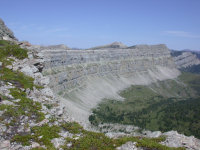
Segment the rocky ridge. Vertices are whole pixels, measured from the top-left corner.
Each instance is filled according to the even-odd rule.
[[[0,19],[0,39],[9,40],[13,41],[12,40],[16,41],[17,40],[14,35],[12,31],[7,27],[1,18]]]
[[[179,69],[184,68],[190,67],[195,65],[199,65],[200,64],[200,60],[199,57],[198,59],[196,55],[191,52],[183,52],[179,55],[174,57],[174,60],[176,64]]]
[[[68,121],[70,120],[67,115],[63,116],[64,111],[64,107],[60,105],[60,101],[54,95],[52,91],[48,86],[49,82],[49,78],[42,75],[41,70],[43,67],[43,58],[39,56],[37,52],[32,51],[28,51],[28,58],[21,60],[11,56],[6,59],[8,60],[12,59],[12,64],[6,65],[1,69],[8,69],[14,72],[20,72],[27,76],[34,78],[33,84],[35,85],[33,89],[20,87],[20,90],[18,84],[15,82],[12,83],[12,80],[8,81],[4,80],[0,82],[0,116],[4,115],[9,112],[9,106],[13,109],[20,104],[17,104],[26,98],[19,96],[16,97],[16,94],[13,95],[13,89],[17,91],[19,90],[26,95],[27,100],[33,101],[33,105],[42,103],[40,112],[42,116],[43,113],[45,117],[39,121],[36,121],[33,116],[26,115],[26,114],[19,116],[20,118],[17,120],[13,120],[13,117],[1,118],[0,135],[0,149],[5,150],[11,150],[26,149],[26,150],[38,147],[42,147],[45,148],[45,145],[40,144],[37,142],[30,142],[29,146],[22,145],[18,142],[14,142],[12,139],[18,134],[30,134],[32,128],[37,127],[41,127],[47,124],[51,126],[57,125],[64,121]],[[61,138],[59,140],[64,141],[64,139],[69,133],[60,133]],[[52,141],[56,146],[57,139],[53,139]],[[52,117],[55,117],[57,119],[53,122],[51,122]],[[15,121],[15,125],[7,125],[14,121]],[[4,109],[5,105],[8,108]],[[20,42],[17,43],[20,44]],[[24,106],[27,107],[29,106]],[[35,106],[30,106],[33,107]],[[28,127],[27,125],[28,122]]]

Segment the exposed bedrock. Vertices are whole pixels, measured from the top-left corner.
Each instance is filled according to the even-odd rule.
[[[6,40],[15,41],[17,40],[14,35],[12,31],[7,27],[1,18],[0,19],[0,41],[2,39]]]
[[[174,60],[177,66],[177,68],[182,69],[180,68],[185,68],[190,67],[195,65],[199,65],[200,64],[200,60],[197,56],[197,55],[191,52],[182,52],[181,54],[175,57],[174,56]]]
[[[150,46],[146,45],[133,46],[135,47],[121,49],[113,48],[91,50],[71,50],[57,49],[53,50],[48,48],[41,51],[44,58],[44,63],[43,74],[50,77],[50,81],[49,85],[56,94],[60,95],[63,105],[65,105],[69,114],[77,121],[82,122],[87,122],[91,109],[95,107],[103,98],[116,98],[120,99],[118,92],[128,87],[133,84],[143,85],[149,84],[158,80],[172,79],[177,77],[180,73],[176,68],[173,60],[168,49],[165,45],[154,45]]]

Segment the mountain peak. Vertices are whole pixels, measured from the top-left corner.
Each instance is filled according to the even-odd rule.
[[[121,42],[113,42],[113,43],[105,45],[94,47],[90,49],[98,49],[111,48],[126,48],[128,47]]]

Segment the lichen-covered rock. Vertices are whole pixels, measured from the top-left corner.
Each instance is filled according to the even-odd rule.
[[[65,141],[64,138],[55,138],[50,141],[54,144],[55,148],[59,148],[60,146],[64,145]]]
[[[4,140],[6,141],[0,141],[0,149],[3,150],[9,150],[10,148],[10,141],[8,140]]]
[[[199,150],[200,148],[200,140],[196,138],[193,136],[189,136],[189,137],[182,134],[180,134],[176,131],[170,131],[163,134],[163,135],[167,136],[167,139],[163,142],[161,143],[164,144],[170,147],[185,147],[189,150]]]
[[[32,142],[32,143],[31,147],[34,148],[40,147],[40,144],[36,142]]]
[[[121,146],[116,148],[118,150],[142,150],[142,148],[137,148],[136,144],[138,143],[135,142],[128,142],[126,143]]]
[[[0,70],[2,67],[2,62],[0,62]]]

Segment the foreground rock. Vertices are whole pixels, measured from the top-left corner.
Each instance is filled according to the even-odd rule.
[[[195,138],[194,136],[190,136],[190,137],[177,133],[177,131],[169,131],[171,132],[167,132],[162,135],[166,135],[167,137],[166,141],[162,143],[165,144],[166,146],[173,147],[184,147],[190,150],[199,150],[200,148],[200,140]]]

